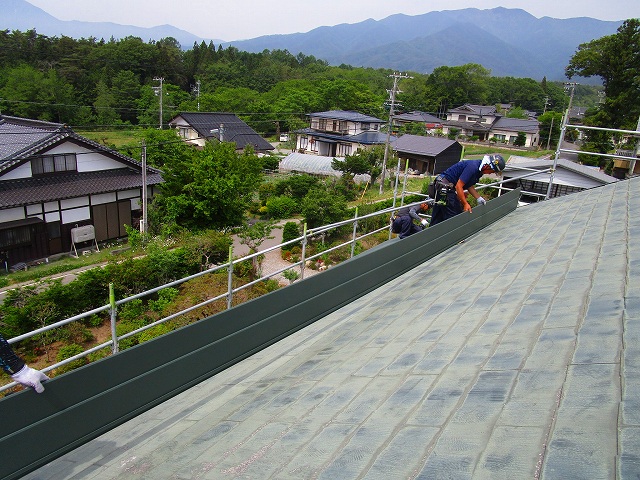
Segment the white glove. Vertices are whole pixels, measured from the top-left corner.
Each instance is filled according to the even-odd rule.
[[[426,227],[428,223],[427,220],[423,219],[421,221],[421,225],[424,227]]]
[[[478,205],[482,205],[486,204],[486,200],[481,196],[477,198],[477,203]]]
[[[49,380],[49,377],[40,371],[29,367],[25,364],[24,367],[19,371],[11,376],[13,379],[24,386],[34,388],[37,393],[41,393],[45,390],[41,383],[42,381]]]

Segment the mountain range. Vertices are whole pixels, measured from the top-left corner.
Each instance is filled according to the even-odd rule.
[[[320,27],[304,33],[262,36],[246,40],[226,42],[219,40],[202,38],[170,25],[147,28],[103,22],[62,21],[23,0],[3,0],[3,7],[0,11],[0,28],[25,31],[31,29],[48,36],[68,36],[74,38],[121,38],[134,35],[146,41],[174,37],[184,49],[203,41],[226,46],[231,45],[243,51],[254,52],[279,49],[286,50],[295,55],[301,53],[325,60],[332,65],[346,64],[357,67],[385,68],[408,72],[429,73],[438,67],[477,63],[490,70],[493,76],[508,76],[565,81],[564,69],[580,44],[615,33],[623,21],[603,21],[587,17],[560,19],[548,17],[537,18],[523,10],[500,7],[482,10],[474,8],[433,12],[414,16],[398,14],[377,21],[370,19],[359,23]]]

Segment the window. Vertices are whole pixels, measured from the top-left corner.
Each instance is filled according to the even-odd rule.
[[[351,155],[352,149],[352,144],[338,144],[337,147],[337,152],[336,152],[338,156],[342,156]]]
[[[319,119],[318,124],[318,129],[321,130],[326,130],[327,126],[327,120],[325,119]]]
[[[179,136],[184,139],[189,139],[189,131],[190,131],[189,127],[179,127]]]
[[[32,175],[43,175],[67,171],[77,171],[77,160],[75,152],[68,154],[47,155],[35,158],[31,160]]]
[[[366,122],[362,122],[361,125],[362,130],[364,131],[368,131],[370,128],[370,123]]]

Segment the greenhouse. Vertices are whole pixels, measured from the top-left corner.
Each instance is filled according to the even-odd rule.
[[[315,155],[305,154],[294,152],[283,158],[279,165],[280,172],[305,173],[312,175],[331,176],[339,177],[342,175],[341,171],[333,169],[331,165],[335,157],[330,157]],[[369,182],[371,178],[369,174],[361,174],[354,177],[355,183]]]

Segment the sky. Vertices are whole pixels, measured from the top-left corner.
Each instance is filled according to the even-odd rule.
[[[229,41],[253,38],[265,35],[307,32],[317,27],[359,22],[369,19],[379,20],[398,13],[414,16],[434,11],[453,10],[468,8],[488,9],[499,7],[523,9],[537,18],[546,16],[560,19],[584,17],[613,21],[640,18],[640,0],[423,0],[228,0],[224,2],[216,0],[26,0],[31,4],[40,8],[60,20],[75,20],[97,22],[107,22],[144,27],[150,27],[167,24],[187,31],[202,38]]]

